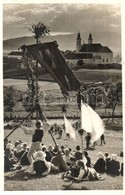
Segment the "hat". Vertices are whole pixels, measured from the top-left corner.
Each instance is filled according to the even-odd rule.
[[[111,159],[116,161],[117,159],[117,154],[112,154],[111,157]]]
[[[16,148],[19,143],[20,145],[20,142],[18,141],[15,142],[15,146]]]
[[[109,153],[107,152],[104,153],[105,157],[109,157]]]
[[[37,158],[40,158],[40,160],[44,160],[46,156],[46,153],[40,150],[38,151],[34,154],[35,161]]]
[[[44,151],[46,151],[46,146],[44,145],[42,145],[41,149]]]
[[[54,148],[53,147],[51,144],[49,144],[48,149],[48,151],[53,151]]]
[[[102,152],[98,152],[97,154],[98,158],[100,158],[104,159],[104,154]]]
[[[80,151],[78,150],[80,150],[80,146],[78,144],[76,147],[76,150]]]
[[[64,153],[66,154],[64,155],[68,155],[70,152],[69,148],[65,148]]]
[[[23,144],[23,149],[25,149],[29,146],[28,145],[25,141]]]
[[[22,149],[22,145],[20,144],[19,143],[16,147],[16,151],[20,151]]]
[[[6,148],[8,149],[12,149],[13,147],[12,143],[7,143]]]

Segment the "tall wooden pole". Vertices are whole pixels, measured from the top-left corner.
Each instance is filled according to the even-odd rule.
[[[36,101],[39,102],[38,95],[38,61],[36,61]],[[37,109],[36,110],[36,121],[38,121],[39,117],[39,113]],[[38,37],[36,40],[36,44],[38,45]]]
[[[80,105],[81,117],[80,116],[81,120],[81,130],[80,128],[78,132],[81,138],[81,142],[82,154],[82,159],[84,157],[84,153],[83,144],[83,134],[84,130],[82,128],[82,113],[81,109],[82,101],[81,99]]]

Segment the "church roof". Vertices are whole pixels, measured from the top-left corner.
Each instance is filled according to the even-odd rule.
[[[112,52],[107,46],[103,46],[99,43],[94,43],[92,44],[83,44],[81,47],[80,52],[91,52],[106,53],[112,53]]]

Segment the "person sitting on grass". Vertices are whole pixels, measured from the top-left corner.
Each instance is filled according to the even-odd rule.
[[[91,163],[91,157],[90,159],[89,155],[87,151],[84,151],[84,155],[87,161],[86,164],[87,167],[92,167],[93,165]]]
[[[83,160],[79,160],[77,161],[76,162],[76,166],[79,171],[78,176],[75,177],[70,173],[67,175],[63,177],[63,179],[68,178],[66,179],[71,179],[75,181],[80,181],[78,182],[82,181],[86,181],[84,180],[91,181],[100,180],[104,180],[104,178],[102,178],[102,177],[99,173],[98,174],[94,168],[87,167],[84,162]]]
[[[112,154],[111,157],[111,159],[108,163],[108,168],[109,166],[107,174],[113,175],[114,176],[118,176],[120,172],[120,163],[121,162],[117,161],[117,154]]]
[[[77,145],[76,148],[76,153],[75,151],[74,155],[77,161],[78,160],[82,159],[82,152],[80,151],[81,149],[79,145]]]
[[[66,148],[65,147],[64,152],[63,158],[67,165],[68,166],[72,165],[71,164],[70,156],[71,158],[72,156],[70,148]]]
[[[53,145],[49,144],[48,149],[47,150],[51,153],[52,157],[56,155],[58,153],[54,151],[54,149]]]
[[[50,162],[48,162],[45,160],[46,156],[45,152],[44,152],[40,150],[38,151],[34,154],[34,161],[30,167],[29,169],[29,173],[32,175],[41,176],[45,176],[49,174],[52,170],[58,172],[59,172],[58,166],[57,168],[54,164],[53,164]]]
[[[51,160],[51,163],[58,167],[60,172],[63,172],[68,170],[68,166],[65,160],[64,160],[62,151],[59,149],[57,149],[57,153],[55,157],[54,155]]]
[[[104,156],[102,152],[101,152],[97,153],[97,155],[98,159],[94,165],[94,169],[99,173],[105,173],[105,170],[106,164]]]
[[[124,173],[123,169],[124,163],[122,161],[121,166],[120,173],[122,177],[123,175],[123,171]]]
[[[23,148],[21,152],[20,151],[21,156],[19,160],[19,163],[22,165],[30,165],[30,163],[27,156],[29,149],[29,148],[26,142],[25,142],[21,145],[23,145]]]
[[[4,172],[8,172],[12,170],[13,166],[13,164],[11,158],[11,152],[9,148],[6,148],[5,152],[4,150]]]
[[[60,148],[60,149],[64,155],[64,153],[65,147],[62,145]]]
[[[111,159],[108,153],[109,152],[106,152],[104,153],[106,166],[105,167],[106,173],[108,173],[109,167],[109,162]]]
[[[42,147],[42,151],[46,153],[46,159],[45,157],[46,161],[50,162],[53,156],[51,152],[50,154],[50,150],[49,152],[47,148],[44,144]]]
[[[75,157],[71,157],[70,160],[71,160],[71,164],[68,168],[68,170],[64,173],[62,175],[62,179],[63,179],[69,176],[70,175],[73,177],[78,177],[79,173],[79,170],[77,166],[76,165],[76,158]]]

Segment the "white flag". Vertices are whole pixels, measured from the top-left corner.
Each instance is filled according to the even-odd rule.
[[[103,122],[99,115],[88,105],[87,108],[89,112],[92,124],[93,129],[92,132],[91,137],[92,135],[91,139],[91,143],[93,143],[99,139],[102,134],[104,134],[105,129],[104,126]]]
[[[70,123],[67,119],[64,113],[64,117],[65,129],[66,133],[69,133],[72,139],[74,139],[74,142],[76,140],[75,131]]]
[[[89,105],[81,103],[81,128],[85,130],[87,132],[91,133],[91,143],[93,143],[99,139],[102,134],[103,134],[105,129],[104,130],[104,125],[102,119],[100,117]]]
[[[83,129],[87,132],[91,133],[93,129],[92,124],[91,117],[90,119],[90,114],[87,108],[87,105],[86,105],[81,102],[81,129]]]

